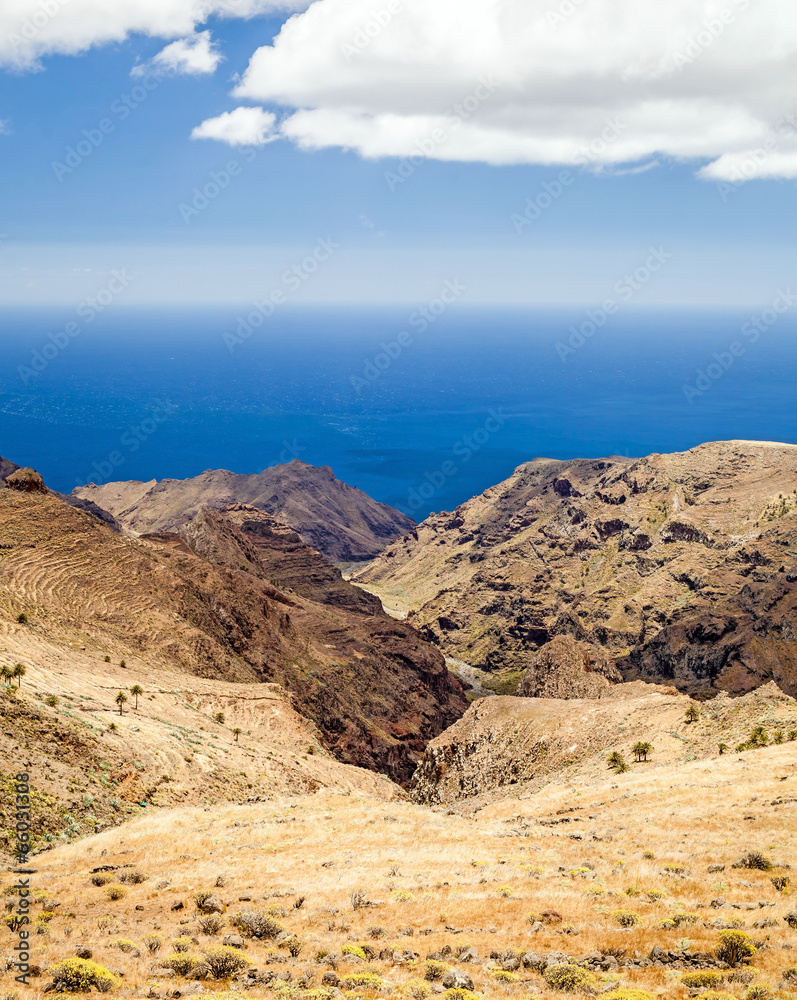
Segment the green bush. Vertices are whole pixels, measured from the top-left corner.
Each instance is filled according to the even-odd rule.
[[[172,941],[172,946],[177,953],[188,953],[193,943],[191,937],[187,936],[181,936]]]
[[[175,953],[159,961],[159,965],[165,968],[172,969],[177,975],[185,977],[203,966],[203,957],[185,953]]]
[[[444,991],[441,996],[442,996],[443,1000],[480,1000],[473,992],[460,988],[451,988]]]
[[[116,901],[124,898],[127,893],[127,889],[123,886],[119,884],[111,884],[105,887],[105,895],[109,900]]]
[[[370,972],[355,972],[343,976],[340,980],[340,988],[344,991],[359,988],[365,988],[377,991],[385,987],[388,984],[382,978],[375,974]]]
[[[500,982],[509,983],[514,983],[519,981],[519,975],[513,972],[500,969],[498,970],[494,970],[492,974],[494,979]]]
[[[640,918],[639,914],[633,911],[623,910],[616,910],[611,914],[612,918],[622,927],[633,927],[639,922]]]
[[[587,970],[575,965],[565,964],[557,964],[546,968],[543,972],[543,977],[546,983],[553,989],[565,992],[582,992],[595,985],[597,981],[595,976]]]
[[[727,992],[722,992],[713,990],[709,990],[699,995],[701,1000],[737,1000],[734,994]]]
[[[343,955],[349,955],[366,960],[367,956],[365,951],[362,947],[354,945],[344,945],[341,950]]]
[[[738,861],[732,866],[735,868],[741,868],[765,871],[770,871],[774,867],[772,863],[766,855],[759,851],[749,851]]]
[[[198,925],[202,933],[212,936],[217,934],[221,930],[225,923],[224,918],[217,913],[201,916],[198,920]]]
[[[654,996],[646,991],[632,988],[620,988],[610,992],[604,996],[609,1000],[654,1000]]]
[[[97,873],[91,876],[91,882],[94,886],[101,887],[105,885],[116,881],[115,875],[105,872],[107,873]]]
[[[720,943],[715,951],[718,959],[734,966],[756,954],[757,950],[749,935],[739,930],[724,930],[720,932]]]
[[[771,987],[766,984],[757,984],[749,986],[745,993],[745,1000],[768,1000],[773,994]]]
[[[223,945],[219,945],[206,953],[204,963],[211,977],[215,979],[227,979],[237,974],[252,964],[251,960],[238,949]]]
[[[415,1000],[427,1000],[431,992],[431,987],[428,982],[423,979],[415,978],[405,984],[402,991]]]
[[[137,951],[138,949],[137,945],[132,940],[126,939],[117,939],[112,942],[112,947],[116,948],[124,953],[131,953]]]
[[[714,988],[719,987],[722,983],[724,978],[722,974],[718,972],[710,970],[700,970],[685,975],[681,977],[681,983],[688,988]]]
[[[116,986],[119,981],[117,977],[104,967],[92,961],[73,957],[55,965],[48,969],[48,974],[52,976],[56,992],[89,993],[93,987],[99,992],[108,992]]]
[[[146,881],[149,876],[138,869],[129,869],[118,873],[118,881],[124,884],[140,884]]]
[[[159,951],[163,944],[163,936],[156,934],[148,934],[143,937],[143,943],[150,954],[155,954]]]
[[[441,980],[447,972],[449,967],[443,962],[432,960],[425,961],[424,976],[426,980],[431,982]]]
[[[787,968],[782,974],[782,977],[785,982],[790,985],[797,986],[797,966]]]

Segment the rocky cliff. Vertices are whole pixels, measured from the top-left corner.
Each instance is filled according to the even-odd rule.
[[[567,462],[539,459],[520,466],[512,477],[449,513],[435,514],[409,535],[392,544],[354,578],[363,586],[409,613],[409,618],[448,655],[489,670],[528,668],[535,653],[556,636],[567,636],[588,646],[593,660],[608,656],[628,678],[664,679],[689,692],[746,691],[773,678],[789,694],[797,691],[797,447],[783,444],[735,441],[707,444],[679,454]]]
[[[223,470],[209,470],[196,477],[184,480],[109,483],[76,488],[71,496],[91,501],[110,513],[128,530],[139,535],[175,530],[204,508],[220,509],[237,503],[245,504],[278,518],[297,533],[303,540],[333,562],[363,561],[372,558],[386,545],[415,527],[411,519],[337,479],[329,467],[315,467],[295,459],[290,463],[269,468],[258,474],[242,475]]]

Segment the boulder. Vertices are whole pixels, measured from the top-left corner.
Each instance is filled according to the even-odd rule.
[[[451,970],[447,972],[443,979],[442,984],[445,989],[464,989],[470,991],[474,991],[474,983],[470,976],[459,970]]]
[[[222,943],[224,945],[240,949],[245,949],[245,943],[243,937],[238,934],[230,933],[224,936]]]

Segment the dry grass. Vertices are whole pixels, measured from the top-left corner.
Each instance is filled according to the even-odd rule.
[[[389,981],[388,994],[399,994],[406,983],[422,976],[426,953],[467,943],[479,950],[480,962],[463,966],[480,997],[524,996],[548,990],[539,973],[521,970],[518,983],[496,981],[490,951],[561,951],[577,957],[596,949],[620,948],[646,957],[655,944],[671,950],[686,938],[693,950],[711,950],[719,938],[713,920],[738,916],[764,948],[755,958],[758,980],[777,988],[782,971],[795,964],[794,933],[781,918],[794,906],[793,897],[774,890],[768,873],[730,868],[744,850],[759,849],[776,862],[797,862],[793,852],[797,771],[793,744],[748,754],[686,764],[601,782],[550,786],[527,800],[495,803],[468,817],[410,804],[329,792],[255,805],[165,809],[38,857],[33,883],[60,903],[48,936],[33,936],[33,961],[44,968],[73,954],[77,943],[90,947],[95,961],[124,974],[122,992],[144,997],[151,982],[173,990],[176,981],[158,978],[142,938],[154,932],[163,936],[162,957],[171,953],[173,939],[193,934],[196,954],[222,941],[200,933],[191,894],[202,889],[220,893],[228,919],[237,909],[275,907],[278,921],[304,944],[297,959],[271,942],[248,941],[247,953],[258,969],[290,970],[295,982],[317,987],[331,960],[315,956],[351,945],[418,952],[416,961],[342,959],[337,972],[371,971]],[[90,870],[101,864],[133,864],[149,876],[146,882],[129,885],[125,898],[111,902],[89,881]],[[624,985],[675,998],[688,996],[677,971],[654,967],[617,973]],[[533,934],[527,914],[556,910],[579,934],[569,935],[554,923]],[[541,825],[536,820],[577,806],[590,818],[584,824]],[[697,924],[669,931],[658,928],[663,919],[681,911],[700,914]],[[637,911],[641,921],[631,929],[621,929],[611,915],[620,908]],[[359,890],[375,905],[352,910],[351,895]],[[778,922],[771,928],[752,930],[751,922],[766,916]],[[133,940],[141,954],[113,947],[119,938]],[[760,901],[775,905],[749,911],[731,906]],[[742,998],[746,986],[727,982],[722,989]],[[728,905],[716,911],[707,904],[720,894]],[[269,997],[273,991],[258,984],[249,995]],[[725,863],[724,873],[707,874],[710,863]],[[13,988],[12,973],[5,973],[0,990]],[[666,893],[657,903],[648,898],[651,889]],[[275,951],[288,961],[269,965]],[[185,902],[184,910],[171,911],[176,899]],[[371,929],[378,926],[386,933],[375,940]],[[32,980],[36,994],[47,980]],[[4,930],[8,950],[13,937]]]

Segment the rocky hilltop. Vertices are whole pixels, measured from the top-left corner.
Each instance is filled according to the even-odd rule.
[[[509,479],[448,513],[435,514],[357,573],[355,580],[394,607],[403,607],[411,620],[448,655],[487,670],[516,670],[518,680],[541,648],[557,636],[568,636],[584,646],[592,662],[610,659],[628,680],[637,677],[666,681],[689,693],[746,692],[772,679],[787,693],[797,693],[797,446],[760,442],[729,441],[702,445],[682,454],[566,461],[539,459],[520,466]]]
[[[371,559],[388,543],[413,529],[414,523],[410,518],[337,479],[329,467],[316,467],[298,460],[269,468],[258,474],[244,475],[222,470],[209,470],[194,478],[178,480],[116,482],[75,488],[72,497],[93,503],[111,514],[126,530],[139,535],[175,530],[204,508],[220,509],[237,503],[245,504],[278,518],[296,532],[308,544],[334,562],[353,562]]]
[[[34,670],[42,656],[69,664],[77,652],[102,672],[106,656],[113,664],[124,660],[132,681],[156,680],[162,670],[226,682],[234,688],[238,684],[273,683],[289,691],[292,707],[316,726],[323,746],[342,761],[377,770],[407,784],[428,740],[460,716],[467,706],[460,683],[448,674],[442,654],[407,625],[386,616],[377,600],[344,582],[337,570],[287,528],[256,509],[237,505],[226,514],[205,508],[181,523],[179,532],[159,532],[136,538],[123,537],[89,514],[75,509],[50,493],[0,489],[0,653]]]

